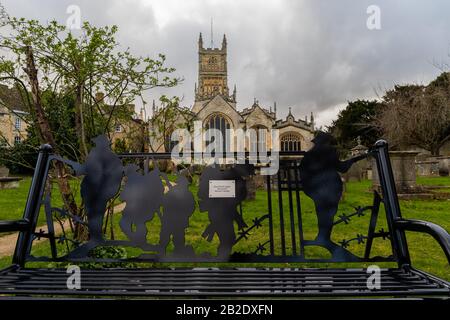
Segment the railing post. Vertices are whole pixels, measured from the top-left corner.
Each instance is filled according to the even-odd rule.
[[[376,142],[374,147],[376,152],[375,156],[379,178],[383,196],[383,203],[386,211],[387,221],[391,233],[394,252],[397,257],[399,266],[411,265],[410,258],[406,239],[405,232],[395,227],[394,221],[401,219],[401,214],[399,202],[396,190],[394,177],[388,150],[388,143],[384,140],[380,140]]]
[[[29,222],[29,229],[20,232],[17,241],[15,251],[13,257],[13,263],[22,266],[24,266],[27,254],[30,248],[33,233],[36,227],[37,222],[40,209],[41,199],[45,185],[46,177],[48,169],[48,163],[49,157],[52,151],[52,147],[47,144],[41,146],[38,157],[33,177],[31,183],[24,212],[23,219]]]

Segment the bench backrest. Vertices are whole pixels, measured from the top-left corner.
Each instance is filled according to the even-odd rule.
[[[231,262],[242,263],[331,262],[368,262],[395,261],[401,264],[410,261],[404,233],[394,228],[394,221],[401,217],[386,141],[380,141],[366,153],[346,161],[341,161],[332,145],[318,143],[309,151],[272,153],[267,156],[279,159],[279,168],[270,175],[260,175],[268,165],[252,161],[252,154],[232,155],[241,163],[209,166],[188,163],[180,164],[173,170],[164,167],[173,164],[166,161],[171,155],[166,153],[114,154],[105,140],[99,137],[83,165],[54,155],[50,146],[43,146],[40,151],[23,218],[31,222],[31,229],[20,232],[13,261],[22,265],[29,261],[125,262]],[[361,196],[347,201],[341,175],[361,163],[366,168],[372,159],[380,180],[379,190],[369,190],[370,184],[366,184]],[[119,248],[124,255],[105,256],[97,252],[108,252],[109,248]],[[49,238],[49,249],[33,245],[36,239]],[[60,196],[67,187],[77,191],[75,199]],[[38,222],[40,215],[45,215],[46,228],[41,229]],[[57,176],[65,173],[64,179]]]

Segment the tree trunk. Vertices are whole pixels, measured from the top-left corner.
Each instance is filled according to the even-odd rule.
[[[75,121],[76,131],[80,146],[81,154],[81,160],[84,161],[88,153],[86,141],[83,110],[83,86],[79,84],[76,89],[75,106]]]
[[[28,76],[31,88],[31,91],[35,112],[36,121],[38,125],[36,129],[41,133],[37,136],[41,137],[41,143],[48,143],[54,148],[54,152],[58,154],[58,147],[55,140],[47,118],[43,109],[41,98],[41,92],[39,86],[39,82],[32,48],[29,45],[26,49],[26,67],[24,70]],[[64,165],[60,162],[56,162],[57,178],[57,182],[66,208],[71,214],[75,215],[79,214],[77,206],[69,183],[67,179],[67,173]],[[77,234],[77,230],[75,230],[75,235]]]
[[[440,146],[438,145],[434,145],[430,146],[430,151],[432,156],[439,156],[440,148]]]

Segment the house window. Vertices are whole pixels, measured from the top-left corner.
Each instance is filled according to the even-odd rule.
[[[21,143],[21,137],[19,136],[15,136],[14,139],[14,143],[17,144]]]
[[[216,129],[220,131],[222,135],[222,140],[223,145],[221,151],[230,151],[230,145],[231,141],[230,132],[226,130],[231,128],[229,121],[223,116],[219,114],[214,114],[206,121],[205,126],[205,130],[212,129]],[[207,146],[212,143],[214,143],[213,137],[206,136],[206,144]],[[216,146],[216,150],[219,149],[220,146]]]
[[[120,124],[116,124],[115,127],[115,132],[118,133],[122,132],[122,126]]]
[[[21,130],[21,119],[18,117],[16,117],[15,120],[15,129],[17,130]]]
[[[281,151],[300,151],[301,149],[301,137],[299,134],[293,133],[288,133],[286,134],[281,136],[280,140],[281,146]]]

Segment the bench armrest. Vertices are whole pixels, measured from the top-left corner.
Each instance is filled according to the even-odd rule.
[[[23,220],[5,221],[0,221],[0,233],[7,232],[21,231],[25,231],[29,228],[30,224],[27,220],[21,219]]]
[[[443,228],[436,224],[429,222],[420,220],[400,219],[394,222],[395,227],[400,230],[418,232],[422,233],[426,233],[432,236],[439,244],[443,250],[450,265],[450,236],[448,232]]]

